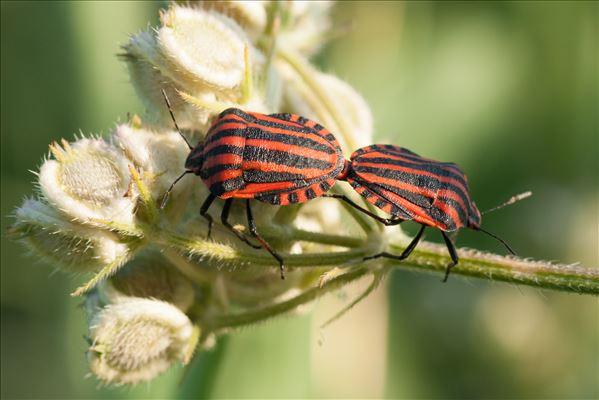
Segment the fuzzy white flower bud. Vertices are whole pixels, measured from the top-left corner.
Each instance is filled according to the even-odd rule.
[[[371,144],[373,140],[373,119],[369,105],[364,99],[351,85],[331,74],[319,73],[318,78],[324,90],[331,95],[339,112],[346,120],[351,129],[356,144],[361,147]]]
[[[149,122],[160,127],[173,127],[160,90],[165,90],[170,99],[179,125],[183,128],[204,132],[209,125],[210,118],[229,106],[264,104],[263,99],[256,99],[256,90],[252,89],[252,71],[262,62],[259,54],[254,48],[245,34],[234,20],[223,15],[201,9],[177,6],[173,5],[161,15],[162,26],[157,31],[143,32],[132,37],[123,48],[126,53],[122,56],[128,65],[132,82],[148,111],[147,118]]]
[[[174,305],[185,313],[193,303],[195,294],[191,283],[187,280],[170,265],[165,262],[158,254],[146,254],[135,259],[128,263],[109,279],[101,283],[98,287],[98,291],[107,305],[127,301],[136,298],[150,298],[167,302]]]
[[[131,37],[128,43],[122,47],[126,51],[123,58],[127,64],[131,81],[138,95],[146,108],[145,121],[162,128],[172,128],[172,121],[161,91],[165,90],[169,98],[179,126],[184,129],[203,130],[207,127],[211,113],[207,110],[200,110],[184,101],[178,94],[177,90],[183,89],[181,85],[177,84],[173,78],[167,76],[168,70],[157,49],[157,44],[152,32],[143,32]],[[215,94],[205,93],[206,101],[215,101]]]
[[[278,38],[279,43],[286,48],[293,49],[307,56],[311,56],[317,52],[325,42],[325,35],[330,31],[331,23],[329,15],[333,2],[331,1],[291,1],[287,3],[289,18],[289,26],[284,27]]]
[[[142,173],[142,177],[154,198],[159,200],[172,183],[185,169],[184,163],[189,151],[186,143],[176,131],[168,131],[159,133],[142,128],[135,124],[122,124],[117,127],[113,137],[127,156]],[[181,199],[183,193],[187,187],[182,181],[173,190],[171,198]]]
[[[267,21],[267,15],[266,6],[270,2],[264,1],[216,0],[218,1],[202,1],[201,6],[205,9],[217,11],[234,19],[253,40],[257,39],[265,32]]]
[[[15,211],[16,222],[11,229],[11,233],[37,254],[47,261],[52,262],[54,266],[70,271],[77,272],[95,271],[107,264],[114,262],[117,258],[124,257],[128,251],[127,245],[118,242],[112,234],[69,222],[53,208],[38,200],[28,199]]]
[[[150,380],[167,369],[175,362],[187,363],[197,342],[197,335],[188,317],[176,307],[166,302],[148,299],[133,299],[106,306],[93,317],[90,329],[90,339],[92,343],[88,352],[88,358],[92,372],[103,382],[118,384],[132,384]]]
[[[359,147],[365,146],[372,143],[373,129],[373,119],[369,106],[361,95],[348,84],[333,75],[320,72],[314,69],[312,72],[314,80],[318,83],[321,89],[327,96],[336,114],[344,118],[345,126],[349,128],[347,132],[338,131],[334,132],[342,143],[346,143],[347,139],[341,134],[350,134],[353,142]],[[290,83],[285,87],[284,100],[287,108],[293,110],[297,113],[318,120],[318,107],[322,107],[321,102],[314,98],[314,91],[302,81],[293,78],[295,73],[286,64],[278,63],[277,68],[281,75]],[[340,127],[326,126],[332,130]],[[352,151],[356,149],[347,149]]]
[[[188,84],[187,89],[193,91],[211,88],[220,92],[230,92],[240,87],[244,74],[244,49],[249,46],[249,41],[241,29],[230,19],[219,14],[215,14],[192,8],[174,6],[161,15],[162,25],[157,34],[159,48],[169,65],[170,70],[177,71],[181,78]]]
[[[62,147],[56,143],[51,144],[50,149],[56,160],[46,160],[40,169],[39,178],[39,184],[42,192],[49,202],[67,215],[84,223],[94,224],[94,219],[111,220],[121,223],[131,223],[133,219],[134,199],[130,197],[125,197],[130,181],[128,162],[122,151],[100,139],[93,139],[83,138],[71,144],[63,140]]]

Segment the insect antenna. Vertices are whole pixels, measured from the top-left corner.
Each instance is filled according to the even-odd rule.
[[[164,89],[161,90],[161,91],[166,103],[172,120],[177,131],[183,139],[191,151],[193,148],[190,144],[186,138],[182,133],[178,125],[174,116],[170,102]]]
[[[503,244],[506,248],[511,254],[516,255],[515,251],[502,239],[496,235],[492,233],[481,228],[476,229],[476,230],[484,233],[494,238]]]
[[[512,204],[529,197],[533,194],[530,190],[526,192],[522,193],[513,196],[505,202],[497,206],[487,210],[481,212],[481,215],[486,214]],[[494,238],[503,244],[506,248],[511,254],[516,255],[515,251],[502,239],[496,235],[479,227],[474,229],[481,232],[482,232]]]
[[[163,196],[160,206],[160,209],[164,209],[166,205],[168,199],[171,192],[175,186],[186,174],[191,173],[193,172],[189,170],[185,170],[180,176],[178,176],[170,186]]]
[[[497,206],[487,210],[481,212],[481,216],[482,215],[495,211],[504,207],[515,203],[526,198],[530,197],[532,194],[531,190],[523,193],[513,196],[505,202]]]

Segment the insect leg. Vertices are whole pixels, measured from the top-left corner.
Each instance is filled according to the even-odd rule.
[[[208,222],[208,229],[207,238],[210,238],[212,226],[213,224],[213,220],[212,218],[207,212],[209,208],[215,199],[217,197],[211,193],[206,199],[202,205],[200,211],[200,215],[205,218]]]
[[[232,232],[242,241],[252,247],[258,249],[262,248],[262,246],[251,243],[247,237],[241,232],[233,227],[228,221],[229,214],[233,199],[230,198],[225,201],[221,215],[221,220],[222,224]]]
[[[455,246],[453,243],[444,231],[440,231],[442,235],[449,252],[452,261],[451,263],[447,265],[443,282],[446,282],[449,276],[451,268],[452,268],[457,264],[459,260]]]
[[[400,260],[406,259],[413,251],[421,239],[421,238],[426,227],[425,225],[421,225],[421,227],[416,236],[412,240],[403,252],[399,256],[386,252],[381,252],[381,253],[363,258],[363,260],[368,260],[377,258],[382,257]]]
[[[340,199],[359,211],[367,215],[381,223],[387,226],[397,225],[405,221],[402,219],[383,218],[379,216],[360,206],[344,195],[334,194],[325,194],[321,197],[326,197]]]
[[[275,252],[265,240],[258,234],[257,230],[251,209],[250,204],[250,199],[246,199],[246,205],[248,225],[251,234],[261,243],[262,247],[270,253],[279,263],[280,271],[281,275],[281,279],[285,279],[285,269],[283,260],[281,256]]]

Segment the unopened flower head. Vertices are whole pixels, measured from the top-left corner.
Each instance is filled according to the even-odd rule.
[[[211,89],[216,92],[220,92],[233,97],[240,86],[244,76],[244,49],[250,45],[249,41],[243,32],[234,21],[220,14],[213,13],[191,8],[174,6],[161,15],[162,26],[157,33],[159,49],[166,60],[171,71],[177,71],[180,79],[184,80],[188,89],[193,91]]]
[[[331,74],[319,73],[317,79],[324,89],[334,100],[334,105],[339,110],[338,112],[346,118],[346,123],[351,129],[351,134],[355,144],[359,147],[370,145],[373,141],[373,118],[369,106],[361,95],[350,85],[346,82]]]
[[[277,69],[285,80],[289,82],[284,89],[284,107],[300,114],[323,122],[336,136],[347,152],[354,151],[356,147],[367,145],[372,142],[373,128],[373,121],[371,112],[364,98],[348,84],[333,75],[320,72],[306,64],[313,79],[327,96],[327,102],[336,115],[343,116],[343,120],[329,120],[323,102],[306,82],[296,79],[296,72],[286,63],[278,62]]]
[[[184,162],[189,152],[187,145],[181,136],[176,131],[164,131],[158,132],[142,128],[134,123],[118,125],[114,133],[114,138],[123,151],[132,162],[142,173],[144,179],[154,198],[159,199],[172,183],[185,169]],[[183,191],[186,186],[182,183],[174,188],[172,197],[178,197]]]
[[[161,94],[163,88],[172,100],[173,108],[182,127],[201,131],[206,129],[210,118],[229,106],[263,102],[251,97],[257,93],[251,86],[253,72],[262,61],[260,55],[243,31],[234,20],[221,14],[198,8],[183,7],[174,5],[161,14],[162,26],[155,31],[141,33],[132,37],[124,47],[125,52],[124,59],[128,63],[133,84],[148,108],[150,122],[165,126],[170,122]]]
[[[178,94],[178,89],[183,91],[184,87],[168,75],[168,70],[158,51],[156,39],[152,32],[142,32],[131,37],[128,43],[122,47],[126,53],[122,56],[127,65],[131,82],[146,109],[144,116],[144,122],[153,124],[158,128],[172,128],[172,122],[162,94],[163,89],[167,94],[177,117],[180,128],[201,131],[206,128],[212,111],[208,110],[200,110],[184,101]],[[208,92],[194,95],[207,97],[206,101],[215,101],[217,96]]]
[[[211,1],[201,1],[202,8],[216,11],[233,19],[241,26],[246,34],[253,40],[259,39],[264,33],[267,23],[267,13],[266,6],[272,4],[267,1],[217,0]]]
[[[90,367],[96,376],[104,382],[118,384],[133,384],[149,380],[166,370],[175,362],[187,362],[196,344],[197,334],[187,316],[176,307],[166,302],[148,299],[132,299],[103,307],[92,319],[90,334],[91,345],[88,354]]]
[[[333,1],[293,1],[287,3],[287,26],[284,26],[280,34],[279,40],[281,45],[299,52],[307,56],[310,56],[316,53],[326,41],[326,34],[331,30],[330,11]]]
[[[194,290],[190,282],[179,273],[158,254],[150,253],[138,257],[128,263],[113,276],[101,284],[98,289],[106,304],[128,301],[134,298],[150,298],[167,302],[174,305],[184,312],[188,310],[195,298]]]
[[[100,139],[83,138],[71,144],[63,140],[61,146],[56,142],[50,145],[50,149],[55,159],[45,161],[40,170],[39,177],[39,184],[42,192],[46,199],[69,217],[84,223],[94,224],[94,219],[108,219],[130,224],[133,219],[134,200],[130,197],[124,197],[130,181],[128,169],[128,161],[121,150]]]
[[[106,265],[126,256],[129,248],[124,244],[117,241],[116,237],[110,233],[96,230],[89,227],[67,221],[64,216],[48,205],[39,200],[27,199],[16,212],[17,223],[10,229],[13,235],[27,245],[27,247],[47,261],[52,262],[56,267],[75,272],[95,271]]]

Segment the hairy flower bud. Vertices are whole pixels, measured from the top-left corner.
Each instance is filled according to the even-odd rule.
[[[334,2],[328,1],[292,1],[287,3],[288,11],[288,24],[282,30],[278,39],[285,48],[293,49],[307,56],[315,54],[325,42],[325,36],[331,27],[331,23],[329,13]]]
[[[99,285],[98,290],[107,304],[128,301],[134,298],[151,298],[167,302],[174,305],[185,313],[193,303],[195,294],[191,284],[158,254],[147,254],[136,258],[128,263],[108,280]]]
[[[351,85],[331,74],[320,73],[317,78],[322,86],[323,90],[330,94],[335,103],[335,107],[339,110],[339,114],[345,116],[347,124],[351,129],[354,141],[360,147],[368,145],[373,142],[373,119],[370,108],[364,99]]]
[[[154,198],[159,200],[172,183],[185,169],[184,163],[189,151],[186,143],[177,132],[169,131],[159,133],[142,128],[133,124],[122,124],[117,127],[113,137],[127,156],[142,173],[142,177]],[[187,186],[182,182],[173,188],[170,198],[186,201],[184,193]]]
[[[333,75],[320,72],[311,66],[307,66],[314,80],[319,86],[321,91],[328,96],[329,107],[333,108],[334,114],[344,117],[344,125],[348,128],[344,130],[339,126],[326,126],[331,130],[339,130],[334,132],[342,143],[353,142],[356,147],[364,146],[372,143],[373,129],[373,118],[369,107],[361,95],[348,84]],[[283,63],[277,63],[277,69],[289,84],[285,88],[284,97],[285,107],[303,115],[320,121],[319,112],[324,106],[321,100],[316,98],[313,90],[303,81],[294,79],[295,73],[289,66]],[[342,135],[351,135],[348,139]],[[356,150],[352,148],[348,151]]]
[[[162,26],[157,33],[158,43],[160,51],[167,61],[170,70],[179,72],[179,79],[184,80],[187,85],[187,90],[203,90],[210,88],[216,91],[229,94],[240,86],[244,76],[244,48],[249,46],[249,42],[240,28],[230,19],[219,14],[215,14],[192,8],[174,6],[161,15]]]
[[[204,9],[217,11],[235,20],[244,30],[247,35],[254,40],[259,38],[265,31],[267,22],[267,16],[266,5],[270,3],[266,1],[251,1],[229,0],[219,0],[215,1],[202,1],[200,4]]]
[[[147,121],[161,127],[172,126],[161,92],[165,90],[171,100],[180,127],[204,132],[209,124],[210,118],[229,106],[242,103],[264,103],[251,97],[252,90],[251,85],[253,64],[257,64],[260,57],[241,28],[231,18],[201,9],[177,6],[172,6],[161,14],[162,27],[155,31],[143,32],[132,37],[123,48],[125,52],[123,56],[129,67],[132,82],[148,110]]]
[[[11,228],[10,232],[30,249],[47,261],[52,262],[54,266],[73,272],[79,272],[94,271],[124,256],[129,252],[126,245],[118,242],[112,234],[66,221],[64,217],[54,209],[40,201],[31,199],[27,199],[15,212],[16,222]]]
[[[177,361],[187,363],[196,345],[198,336],[187,316],[176,307],[166,302],[149,299],[133,299],[108,305],[95,314],[91,320],[90,333],[91,346],[88,352],[88,358],[92,372],[101,380],[108,383],[123,384],[132,384],[150,380],[167,369]]]
[[[177,92],[184,88],[175,81],[175,79],[167,76],[168,71],[164,62],[158,52],[156,39],[151,32],[143,32],[131,37],[127,44],[123,46],[125,53],[122,58],[128,66],[131,83],[142,101],[146,109],[144,116],[145,121],[159,128],[172,128],[172,121],[162,94],[162,89],[166,92],[169,98],[178,123],[181,128],[201,131],[207,127],[211,113],[209,110],[200,110],[184,101]],[[209,96],[208,101],[213,101],[217,98],[212,93],[207,93],[203,96]]]
[[[39,184],[42,192],[47,200],[65,214],[83,223],[94,224],[94,219],[111,220],[123,223],[131,223],[134,217],[133,213],[134,201],[131,197],[125,197],[130,181],[128,169],[128,161],[122,152],[117,148],[100,139],[92,139],[84,138],[70,144],[63,139],[62,147],[56,143],[51,144],[50,149],[56,160],[46,160],[40,169],[39,178]]]

